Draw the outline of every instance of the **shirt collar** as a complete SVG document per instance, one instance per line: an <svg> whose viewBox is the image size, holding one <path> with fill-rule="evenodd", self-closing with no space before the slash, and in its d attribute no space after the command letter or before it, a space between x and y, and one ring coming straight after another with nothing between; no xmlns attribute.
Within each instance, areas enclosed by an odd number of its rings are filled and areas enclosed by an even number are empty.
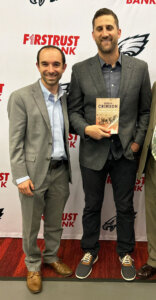
<svg viewBox="0 0 156 300"><path fill-rule="evenodd" d="M54 94L51 93L43 84L41 80L41 78L39 81L41 89L42 90L45 101L48 101L50 95L52 95L52 97L54 100L55 101L59 100L63 95L64 94L64 90L62 88L60 84L59 83L58 95L57 93L57 98L55 98Z"/></svg>
<svg viewBox="0 0 156 300"><path fill-rule="evenodd" d="M99 56L99 60L100 62L101 68L107 65L105 61L98 55ZM119 57L116 63L116 64L120 64L120 67L122 65L121 52L119 52Z"/></svg>

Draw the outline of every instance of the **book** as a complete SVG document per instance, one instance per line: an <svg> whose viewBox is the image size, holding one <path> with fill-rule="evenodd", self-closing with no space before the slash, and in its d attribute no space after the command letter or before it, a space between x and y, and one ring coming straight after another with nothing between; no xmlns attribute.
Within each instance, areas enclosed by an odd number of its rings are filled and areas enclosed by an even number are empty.
<svg viewBox="0 0 156 300"><path fill-rule="evenodd" d="M113 134L118 134L119 126L119 121L120 103L120 98L96 98L96 125L101 125L108 129L110 129L110 133Z"/></svg>

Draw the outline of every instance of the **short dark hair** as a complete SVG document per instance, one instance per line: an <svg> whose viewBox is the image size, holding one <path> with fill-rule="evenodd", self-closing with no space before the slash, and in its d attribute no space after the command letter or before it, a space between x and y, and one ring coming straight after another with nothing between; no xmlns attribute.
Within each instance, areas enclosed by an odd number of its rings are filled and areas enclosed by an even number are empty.
<svg viewBox="0 0 156 300"><path fill-rule="evenodd" d="M63 52L59 47L51 45L46 45L48 46L44 46L38 51L37 56L37 62L39 66L39 60L40 52L44 49L56 49L60 52L62 56L62 60L63 64L63 66L66 62L65 54Z"/></svg>
<svg viewBox="0 0 156 300"><path fill-rule="evenodd" d="M101 8L103 9L99 9L98 12L97 10L93 18L92 23L94 29L94 27L95 19L101 16L105 15L109 15L113 16L113 17L115 21L115 25L116 23L117 28L119 28L119 22L118 18L115 13L111 10L106 8Z"/></svg>

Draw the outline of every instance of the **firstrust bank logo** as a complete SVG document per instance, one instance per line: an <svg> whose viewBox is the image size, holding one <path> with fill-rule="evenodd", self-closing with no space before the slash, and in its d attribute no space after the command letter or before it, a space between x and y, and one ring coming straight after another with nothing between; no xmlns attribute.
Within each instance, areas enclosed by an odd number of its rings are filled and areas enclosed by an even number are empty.
<svg viewBox="0 0 156 300"><path fill-rule="evenodd" d="M75 55L75 52L78 45L78 42L80 38L80 36L76 36L70 35L71 36L65 35L54 35L42 34L44 35L36 34L24 34L23 43L25 45L40 45L42 46L47 45L51 45L60 47L62 51L66 54L73 55Z"/></svg>
<svg viewBox="0 0 156 300"><path fill-rule="evenodd" d="M75 225L76 219L77 221L78 213L74 213L74 212L72 213L63 213L62 216L62 227L74 227ZM42 220L44 221L44 216L42 216Z"/></svg>
<svg viewBox="0 0 156 300"><path fill-rule="evenodd" d="M136 180L134 190L136 192L142 192L143 190L144 185L145 181L144 174L140 180L138 179ZM111 178L110 175L108 175L106 183L108 184L112 184Z"/></svg>
<svg viewBox="0 0 156 300"><path fill-rule="evenodd" d="M143 5L152 4L150 5L154 4L155 5L156 4L156 0L126 0L126 4L138 4Z"/></svg>
<svg viewBox="0 0 156 300"><path fill-rule="evenodd" d="M75 225L75 223L77 219L78 213L63 213L62 218L62 227L74 227Z"/></svg>
<svg viewBox="0 0 156 300"><path fill-rule="evenodd" d="M72 148L76 148L77 136L76 134L69 134L68 140L69 144L69 147Z"/></svg>
<svg viewBox="0 0 156 300"><path fill-rule="evenodd" d="M8 186L6 186L8 179L8 175L9 177L10 173L2 173L4 172L0 173L0 188L5 188Z"/></svg>
<svg viewBox="0 0 156 300"><path fill-rule="evenodd" d="M30 0L30 3L33 4L39 4L37 5L42 6L44 4L45 0L37 0L39 1L35 0ZM51 3L57 1L59 0L49 0Z"/></svg>
<svg viewBox="0 0 156 300"><path fill-rule="evenodd" d="M0 83L0 100L1 102L1 98L3 91L4 84Z"/></svg>

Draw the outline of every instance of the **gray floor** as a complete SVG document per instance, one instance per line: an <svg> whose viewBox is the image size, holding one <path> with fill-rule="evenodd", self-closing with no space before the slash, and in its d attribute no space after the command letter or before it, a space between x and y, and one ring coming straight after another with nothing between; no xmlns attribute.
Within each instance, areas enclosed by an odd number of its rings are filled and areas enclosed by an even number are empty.
<svg viewBox="0 0 156 300"><path fill-rule="evenodd" d="M156 283L144 282L140 282L138 283L134 282L130 283L124 282L89 282L79 281L75 282L67 281L43 281L43 291L39 294L31 294L27 288L24 281L0 281L0 299L7 300L30 300L34 299L43 300L54 300L52 299L61 300L110 300L114 299L116 300L120 299L121 300L152 300L156 299Z"/></svg>

